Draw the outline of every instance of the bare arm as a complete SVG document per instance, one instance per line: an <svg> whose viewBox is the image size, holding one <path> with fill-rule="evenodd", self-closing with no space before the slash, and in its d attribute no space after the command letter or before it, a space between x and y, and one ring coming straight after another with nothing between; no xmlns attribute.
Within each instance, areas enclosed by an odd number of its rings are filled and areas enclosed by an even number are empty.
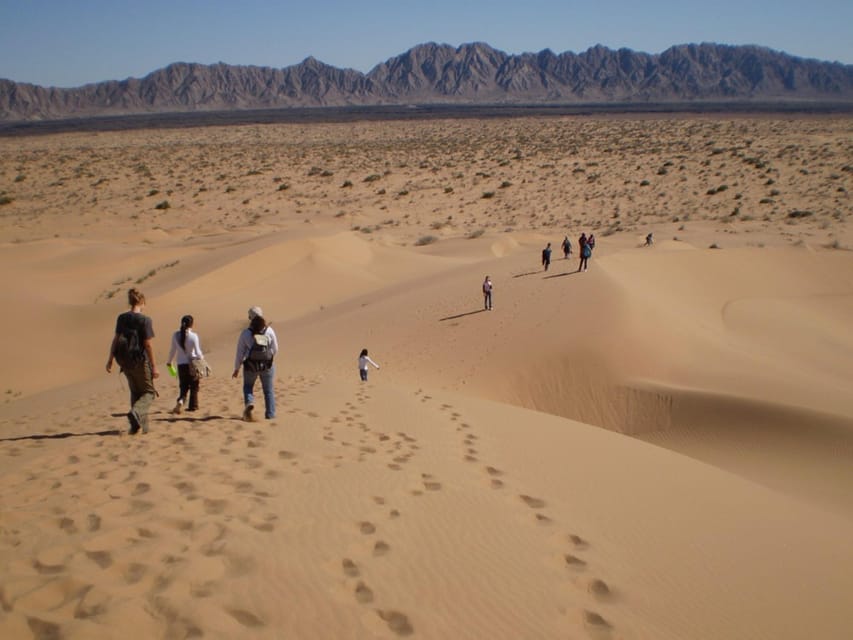
<svg viewBox="0 0 853 640"><path fill-rule="evenodd" d="M156 361L154 359L153 349L151 343L151 339L146 339L144 343L144 348L148 358L151 367L152 377L157 379L159 376L159 372L156 365Z"/></svg>
<svg viewBox="0 0 853 640"><path fill-rule="evenodd" d="M119 334L115 334L110 347L108 360L106 364L106 369L107 373L111 373L111 371L114 359L114 353Z"/></svg>

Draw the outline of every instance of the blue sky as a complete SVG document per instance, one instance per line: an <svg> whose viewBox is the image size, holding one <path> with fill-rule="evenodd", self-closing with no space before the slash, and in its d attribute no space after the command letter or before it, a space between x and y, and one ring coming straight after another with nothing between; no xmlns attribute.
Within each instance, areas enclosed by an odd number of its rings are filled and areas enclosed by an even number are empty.
<svg viewBox="0 0 853 640"><path fill-rule="evenodd" d="M310 55L330 65L365 70L416 45L431 41L456 45L480 40L508 53L543 50L580 52L595 44L658 53L674 44L701 42L762 45L795 55L853 64L853 0L770 1L614 0L608 3L567 0L438 0L414 2L379 0L222 1L218 0L0 0L0 78L49 86L70 87L103 80L139 77L173 62L248 64L277 67L293 65Z"/></svg>

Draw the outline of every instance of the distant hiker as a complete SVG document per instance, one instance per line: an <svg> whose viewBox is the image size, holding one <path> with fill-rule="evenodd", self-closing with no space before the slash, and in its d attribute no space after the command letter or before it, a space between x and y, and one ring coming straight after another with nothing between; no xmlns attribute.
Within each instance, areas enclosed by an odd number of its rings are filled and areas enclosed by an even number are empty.
<svg viewBox="0 0 853 640"><path fill-rule="evenodd" d="M562 242L561 247L564 253L564 259L568 259L572 252L572 248L571 243L567 235Z"/></svg>
<svg viewBox="0 0 853 640"><path fill-rule="evenodd" d="M270 419L275 418L274 373L274 357L278 350L277 338L271 326L266 323L261 307L254 306L248 310L249 327L243 330L238 339L234 369L232 377L237 378L241 365L243 369L243 388L244 404L243 421L253 421L254 397L253 392L255 381L260 377L265 403L265 418Z"/></svg>
<svg viewBox="0 0 853 640"><path fill-rule="evenodd" d="M113 361L117 362L122 373L126 376L130 393L131 408L127 415L129 426L128 434L134 435L140 431L148 433L148 412L156 394L153 380L159 377L151 343L154 333L151 318L142 314L145 303L145 296L135 288L128 290L128 302L130 310L117 316L114 338L111 343L106 369L109 374L112 369Z"/></svg>
<svg viewBox="0 0 853 640"><path fill-rule="evenodd" d="M378 370L380 367L369 357L367 349L365 347L360 353L358 361L360 377L361 381L368 381L368 364L372 365Z"/></svg>
<svg viewBox="0 0 853 640"><path fill-rule="evenodd" d="M542 251L542 263L545 271L547 271L549 267L550 263L552 250L551 247L550 241Z"/></svg>
<svg viewBox="0 0 853 640"><path fill-rule="evenodd" d="M170 413L181 414L189 392L188 411L196 411L198 407L198 395L200 378L192 364L194 360L202 360L204 356L201 349L198 335L192 329L194 322L192 315L186 315L181 318L180 329L172 335L171 347L167 361L167 366L172 370L173 359L177 356L176 360L179 385L179 395L176 404Z"/></svg>
<svg viewBox="0 0 853 640"><path fill-rule="evenodd" d="M647 234L645 241L645 246L651 246L653 243L653 235L651 232Z"/></svg>
<svg viewBox="0 0 853 640"><path fill-rule="evenodd" d="M594 234L591 233L588 238L587 240L587 244L589 247L591 252L595 247L595 239Z"/></svg>
<svg viewBox="0 0 853 640"><path fill-rule="evenodd" d="M492 310L492 298L493 284L488 275L487 274L482 285L482 290L484 298L484 310Z"/></svg>
<svg viewBox="0 0 853 640"><path fill-rule="evenodd" d="M580 257L578 272L586 270L588 265L588 259L591 255L591 249L588 244L588 240L585 233L582 233L578 241Z"/></svg>

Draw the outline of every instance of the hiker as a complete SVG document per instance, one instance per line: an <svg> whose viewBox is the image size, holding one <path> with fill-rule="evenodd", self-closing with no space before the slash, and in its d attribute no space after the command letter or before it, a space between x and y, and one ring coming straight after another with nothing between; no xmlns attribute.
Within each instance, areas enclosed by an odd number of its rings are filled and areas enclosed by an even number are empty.
<svg viewBox="0 0 853 640"><path fill-rule="evenodd" d="M378 370L380 367L368 356L368 351L365 347L361 352L358 359L360 378L363 382L368 380L368 364L373 365Z"/></svg>
<svg viewBox="0 0 853 640"><path fill-rule="evenodd" d="M591 250L588 245L588 241L585 233L582 233L578 241L580 258L578 272L585 271L587 267L588 259L591 255Z"/></svg>
<svg viewBox="0 0 853 640"><path fill-rule="evenodd" d="M484 310L492 310L492 298L493 284L488 275L486 275L484 281L482 285L482 289L484 297Z"/></svg>
<svg viewBox="0 0 853 640"><path fill-rule="evenodd" d="M594 234L591 233L588 238L587 240L587 244L589 247L591 252L594 250L595 246L595 239Z"/></svg>
<svg viewBox="0 0 853 640"><path fill-rule="evenodd" d="M127 414L129 425L128 433L133 436L140 431L148 433L148 412L156 394L153 380L159 377L151 343L154 336L153 326L151 318L141 313L145 306L145 296L137 288L131 288L128 292L128 302L130 310L119 315L116 321L115 334L111 343L106 371L111 374L113 362L117 362L128 383L130 394L131 409Z"/></svg>
<svg viewBox="0 0 853 640"><path fill-rule="evenodd" d="M243 330L238 339L234 369L232 377L236 379L242 365L243 371L243 388L244 404L243 421L253 421L254 399L253 391L255 382L260 377L265 403L265 419L275 418L274 375L275 371L273 364L274 357L278 350L277 338L273 329L266 323L261 307L254 306L248 310L249 327Z"/></svg>
<svg viewBox="0 0 853 640"><path fill-rule="evenodd" d="M180 329L172 335L171 347L167 361L167 366L172 372L173 368L173 360L176 356L177 370L179 385L179 395L175 407L171 410L172 414L181 414L189 393L188 411L196 411L198 407L198 395L200 378L196 374L191 365L193 360L202 359L204 356L201 349L198 335L192 329L194 322L192 315L185 315L181 318Z"/></svg>
<svg viewBox="0 0 853 640"><path fill-rule="evenodd" d="M549 267L550 263L552 250L550 241L542 251L542 263L546 272Z"/></svg>
<svg viewBox="0 0 853 640"><path fill-rule="evenodd" d="M653 235L651 232L647 234L645 242L645 246L651 246L653 243Z"/></svg>
<svg viewBox="0 0 853 640"><path fill-rule="evenodd" d="M564 253L564 259L568 259L572 252L571 243L567 235L565 236L563 241L561 247Z"/></svg>

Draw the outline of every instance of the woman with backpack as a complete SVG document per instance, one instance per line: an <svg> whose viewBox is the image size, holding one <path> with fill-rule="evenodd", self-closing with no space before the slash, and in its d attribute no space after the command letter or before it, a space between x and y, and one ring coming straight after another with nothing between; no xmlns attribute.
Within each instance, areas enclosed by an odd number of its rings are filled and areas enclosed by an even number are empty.
<svg viewBox="0 0 853 640"><path fill-rule="evenodd" d="M153 380L159 377L151 343L154 333L151 318L141 313L145 306L145 295L135 288L128 290L128 302L130 310L119 315L116 321L115 333L110 348L106 371L110 374L114 360L118 365L127 379L130 392L131 409L127 414L130 436L140 432L148 433L148 412L156 394Z"/></svg>
<svg viewBox="0 0 853 640"><path fill-rule="evenodd" d="M260 377L265 403L265 419L275 418L274 375L273 359L278 350L276 334L266 322L261 307L254 306L248 310L249 327L243 330L238 339L233 378L237 378L241 367L243 368L243 388L244 404L243 421L253 421L254 399L253 391L255 382Z"/></svg>
<svg viewBox="0 0 853 640"><path fill-rule="evenodd" d="M180 329L173 334L172 338L171 347L167 361L167 365L171 370L173 359L176 355L177 370L179 385L179 395L176 404L171 413L180 414L189 395L188 411L196 411L198 407L199 378L192 371L191 362L204 357L200 347L199 337L192 329L195 319L190 315L186 315L181 318Z"/></svg>

